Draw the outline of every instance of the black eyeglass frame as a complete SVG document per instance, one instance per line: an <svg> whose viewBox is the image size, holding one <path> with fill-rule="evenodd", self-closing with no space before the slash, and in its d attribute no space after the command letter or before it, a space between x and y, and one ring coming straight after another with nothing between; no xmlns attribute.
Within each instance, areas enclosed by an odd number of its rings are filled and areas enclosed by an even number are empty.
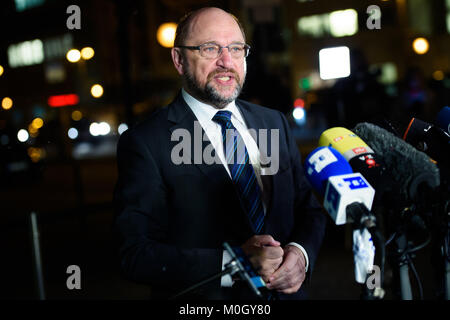
<svg viewBox="0 0 450 320"><path fill-rule="evenodd" d="M219 46L219 50L216 58L220 57L221 54L223 49L226 48L230 51L229 47L235 45L243 45L245 50L243 58L245 58L249 55L251 47L248 44L236 43L229 44L228 46L221 46L216 43L212 43L208 42L197 46L174 46L178 48L183 48L193 50L199 50L200 55L203 57L205 57L201 55L201 49L203 46L210 45L215 45Z"/></svg>

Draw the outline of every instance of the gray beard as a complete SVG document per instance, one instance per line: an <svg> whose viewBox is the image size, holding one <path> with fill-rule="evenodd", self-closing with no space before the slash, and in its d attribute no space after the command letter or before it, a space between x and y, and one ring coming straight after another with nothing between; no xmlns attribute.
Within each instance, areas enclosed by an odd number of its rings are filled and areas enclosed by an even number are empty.
<svg viewBox="0 0 450 320"><path fill-rule="evenodd" d="M230 97L224 97L208 82L202 89L194 78L188 67L183 76L183 80L188 90L194 97L203 102L213 106L218 109L222 109L237 98L240 94L242 90L242 87L238 82L233 93Z"/></svg>

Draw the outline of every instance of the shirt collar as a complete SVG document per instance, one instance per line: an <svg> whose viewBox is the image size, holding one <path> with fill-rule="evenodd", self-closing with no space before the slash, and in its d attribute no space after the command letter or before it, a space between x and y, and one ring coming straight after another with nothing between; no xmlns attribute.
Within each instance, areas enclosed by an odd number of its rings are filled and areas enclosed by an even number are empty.
<svg viewBox="0 0 450 320"><path fill-rule="evenodd" d="M245 124L244 120L239 110L236 105L234 100L222 109L218 109L208 104L202 102L195 98L187 92L182 87L182 95L184 99L193 112L200 122L202 122L202 120L211 121L214 116L219 110L226 111L230 111L232 114L232 118L237 120L243 124Z"/></svg>

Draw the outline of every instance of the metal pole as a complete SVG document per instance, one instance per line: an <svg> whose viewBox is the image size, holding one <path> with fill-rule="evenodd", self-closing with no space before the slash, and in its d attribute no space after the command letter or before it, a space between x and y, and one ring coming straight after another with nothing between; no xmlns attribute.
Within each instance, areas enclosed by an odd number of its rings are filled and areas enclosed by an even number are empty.
<svg viewBox="0 0 450 320"><path fill-rule="evenodd" d="M45 294L44 281L42 269L42 265L40 249L40 245L39 232L36 213L32 211L30 215L31 227L31 237L32 241L33 261L36 280L36 284L39 298L39 300L46 300Z"/></svg>
<svg viewBox="0 0 450 320"><path fill-rule="evenodd" d="M408 260L406 259L407 241L407 237L403 234L396 240L398 251L401 255L398 259L399 271L399 275L401 295L401 300L413 300L412 291L410 282L409 273Z"/></svg>

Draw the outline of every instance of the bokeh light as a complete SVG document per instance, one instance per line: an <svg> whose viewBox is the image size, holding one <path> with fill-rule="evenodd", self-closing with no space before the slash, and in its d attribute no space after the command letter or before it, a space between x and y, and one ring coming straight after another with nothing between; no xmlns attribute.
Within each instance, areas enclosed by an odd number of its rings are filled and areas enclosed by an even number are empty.
<svg viewBox="0 0 450 320"><path fill-rule="evenodd" d="M157 39L160 45L164 47L169 48L173 47L176 32L177 24L173 22L167 22L169 23L165 23L161 24L157 31Z"/></svg>
<svg viewBox="0 0 450 320"><path fill-rule="evenodd" d="M12 108L13 104L13 102L11 98L7 97L6 97L2 99L2 103L1 104L3 109L7 110Z"/></svg>
<svg viewBox="0 0 450 320"><path fill-rule="evenodd" d="M66 57L69 62L75 63L79 61L81 57L81 54L79 50L76 49L72 49L67 52Z"/></svg>
<svg viewBox="0 0 450 320"><path fill-rule="evenodd" d="M72 120L77 121L81 120L83 115L82 115L81 111L77 110L76 110L72 112L71 116Z"/></svg>
<svg viewBox="0 0 450 320"><path fill-rule="evenodd" d="M416 38L413 42L413 47L414 51L418 54L423 54L427 53L429 49L429 45L428 41L424 38L420 37L421 38Z"/></svg>
<svg viewBox="0 0 450 320"><path fill-rule="evenodd" d="M99 84L94 84L91 88L91 94L93 97L98 98L102 96L104 91L102 86Z"/></svg>
<svg viewBox="0 0 450 320"><path fill-rule="evenodd" d="M28 131L24 129L20 129L17 134L17 139L21 142L26 142L28 140L29 136L29 135Z"/></svg>
<svg viewBox="0 0 450 320"><path fill-rule="evenodd" d="M86 47L81 50L81 58L85 60L89 60L90 59L94 56L95 52L92 47Z"/></svg>

